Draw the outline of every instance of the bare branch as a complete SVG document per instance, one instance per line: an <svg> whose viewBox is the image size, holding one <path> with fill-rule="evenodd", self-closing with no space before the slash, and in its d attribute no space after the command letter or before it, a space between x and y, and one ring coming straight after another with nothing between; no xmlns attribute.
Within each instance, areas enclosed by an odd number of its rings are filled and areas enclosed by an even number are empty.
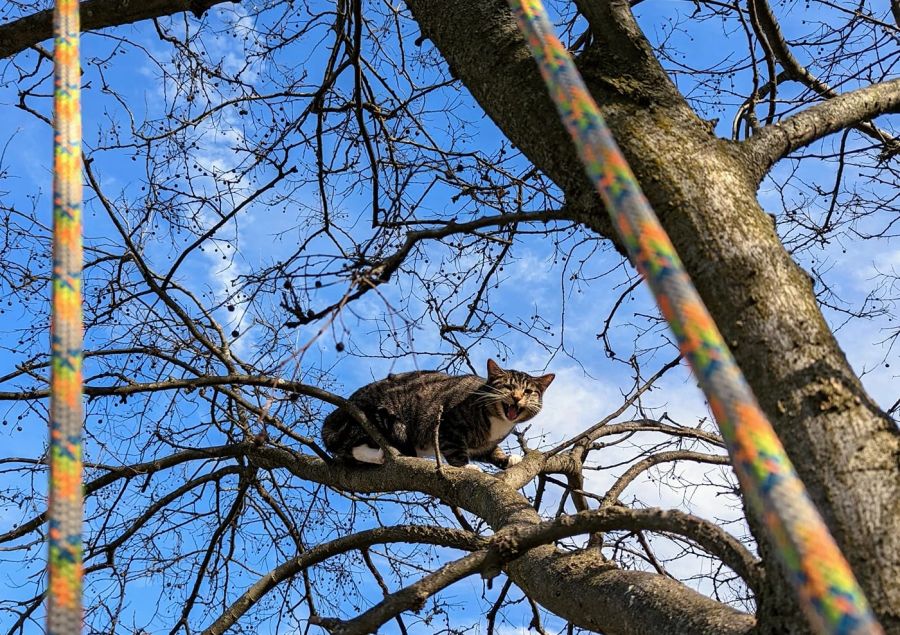
<svg viewBox="0 0 900 635"><path fill-rule="evenodd" d="M107 473L85 484L84 489L86 497L119 480L149 475L188 461L221 458L241 455L243 450L246 446L239 444L225 446L209 447L197 449L186 450L147 462L118 467L108 467ZM0 543L16 539L25 535L38 528L45 521L45 514L42 513L12 530L0 536Z"/></svg>
<svg viewBox="0 0 900 635"><path fill-rule="evenodd" d="M623 413L641 397L646 391L650 390L656 381L672 368L678 365L682 359L680 355L663 366L631 395L624 402L619 408L583 432L559 444L547 452L548 457L553 455L576 443L587 445L594 440L597 431L601 429Z"/></svg>
<svg viewBox="0 0 900 635"><path fill-rule="evenodd" d="M148 19L189 11L199 18L211 7L226 2L238 4L239 0L148 0L141 2L132 2L128 0L89 0L80 4L82 29L87 31L128 24ZM6 58L52 37L53 10L45 10L0 26L0 58Z"/></svg>
<svg viewBox="0 0 900 635"><path fill-rule="evenodd" d="M601 503L601 508L614 505L626 487L643 472L661 463L679 461L683 460L720 465L729 465L729 458L724 455L713 455L683 450L656 453L631 466L608 490Z"/></svg>
<svg viewBox="0 0 900 635"><path fill-rule="evenodd" d="M332 541L318 545L293 559L280 565L268 573L250 587L217 618L214 623L203 631L203 635L218 635L228 630L248 610L273 588L282 582L291 578L303 570L338 554L375 545L396 542L411 544L431 544L466 550L474 550L483 548L488 540L465 531L427 526L401 525L373 529L342 537Z"/></svg>
<svg viewBox="0 0 900 635"><path fill-rule="evenodd" d="M346 622L327 618L316 621L335 635L361 635L377 631L378 627L402 612L420 607L427 598L460 579L479 571L488 578L498 574L501 565L536 547L564 538L586 533L619 529L652 529L688 535L692 540L716 553L754 588L759 590L761 581L758 571L758 563L740 543L717 527L698 518L679 512L654 509L636 510L615 507L560 517L528 528L515 527L500 532L491 539L489 547L447 564L409 586L388 596L372 608L355 618Z"/></svg>
<svg viewBox="0 0 900 635"><path fill-rule="evenodd" d="M883 114L900 112L900 79L893 79L843 94L811 107L784 120L761 129L759 133L742 143L745 151L757 161L757 178L761 179L772 165L792 152L847 127Z"/></svg>
<svg viewBox="0 0 900 635"><path fill-rule="evenodd" d="M790 78L803 84L823 97L830 98L838 97L838 93L824 82L815 77L794 56L787 42L784 38L777 20L772 12L768 0L751 0L751 6L754 10L753 15L758 19L753 21L754 27L762 31L756 34L766 46L771 48L772 53L781 64ZM881 143L887 146L889 155L900 151L900 142L870 122L865 120L855 122L854 127Z"/></svg>

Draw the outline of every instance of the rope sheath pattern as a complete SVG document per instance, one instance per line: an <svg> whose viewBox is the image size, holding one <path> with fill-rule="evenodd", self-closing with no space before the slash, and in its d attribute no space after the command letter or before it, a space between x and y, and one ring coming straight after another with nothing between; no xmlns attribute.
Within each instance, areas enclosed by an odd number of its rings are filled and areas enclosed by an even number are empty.
<svg viewBox="0 0 900 635"><path fill-rule="evenodd" d="M52 282L50 443L50 472L47 631L49 635L75 635L81 632L82 550L82 464L81 429L83 417L82 394L82 315L81 311L82 265L82 209L79 34L80 28L78 0L57 0L54 15L55 42L54 125L53 263Z"/></svg>
<svg viewBox="0 0 900 635"><path fill-rule="evenodd" d="M671 327L706 396L720 428L743 491L757 517L761 518L795 589L808 620L817 632L844 635L874 635L883 633L851 571L804 488L786 454L681 263L669 239L650 206L566 50L556 36L540 0L509 0L563 121L574 140L580 156L628 250L631 259L652 288L661 312Z"/></svg>

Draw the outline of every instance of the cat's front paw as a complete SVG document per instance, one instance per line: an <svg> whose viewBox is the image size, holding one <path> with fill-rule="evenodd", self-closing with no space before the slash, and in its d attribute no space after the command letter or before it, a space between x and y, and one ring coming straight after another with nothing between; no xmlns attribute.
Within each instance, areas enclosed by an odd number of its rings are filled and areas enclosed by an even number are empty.
<svg viewBox="0 0 900 635"><path fill-rule="evenodd" d="M507 457L507 461L506 468L512 467L522 462L524 456L517 454L511 454Z"/></svg>
<svg viewBox="0 0 900 635"><path fill-rule="evenodd" d="M475 470L473 471L483 472L483 469L478 465L474 463L469 463L463 466L466 469Z"/></svg>

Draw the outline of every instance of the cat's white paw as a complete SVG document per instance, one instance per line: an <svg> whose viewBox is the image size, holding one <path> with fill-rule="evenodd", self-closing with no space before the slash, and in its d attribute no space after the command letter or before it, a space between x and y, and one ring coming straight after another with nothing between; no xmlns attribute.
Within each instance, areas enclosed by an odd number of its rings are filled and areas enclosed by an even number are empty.
<svg viewBox="0 0 900 635"><path fill-rule="evenodd" d="M466 469L475 470L473 471L483 472L483 469L478 465L474 463L469 463L464 466L462 466Z"/></svg>
<svg viewBox="0 0 900 635"><path fill-rule="evenodd" d="M351 454L352 453L353 458L363 463L376 464L384 464L384 451L380 448L372 448L364 445L353 447Z"/></svg>
<svg viewBox="0 0 900 635"><path fill-rule="evenodd" d="M507 468L514 466L518 464L523 461L524 456L517 454L509 454L507 462Z"/></svg>

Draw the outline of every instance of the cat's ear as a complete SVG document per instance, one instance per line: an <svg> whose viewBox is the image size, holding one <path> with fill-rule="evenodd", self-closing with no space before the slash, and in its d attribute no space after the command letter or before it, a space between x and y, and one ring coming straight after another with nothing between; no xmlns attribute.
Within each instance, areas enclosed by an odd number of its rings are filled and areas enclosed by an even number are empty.
<svg viewBox="0 0 900 635"><path fill-rule="evenodd" d="M505 374L505 372L493 359L489 359L487 363L487 369L488 379L491 380L498 378Z"/></svg>
<svg viewBox="0 0 900 635"><path fill-rule="evenodd" d="M554 379L556 375L551 373L535 378L537 385L541 386L542 392L546 390Z"/></svg>

